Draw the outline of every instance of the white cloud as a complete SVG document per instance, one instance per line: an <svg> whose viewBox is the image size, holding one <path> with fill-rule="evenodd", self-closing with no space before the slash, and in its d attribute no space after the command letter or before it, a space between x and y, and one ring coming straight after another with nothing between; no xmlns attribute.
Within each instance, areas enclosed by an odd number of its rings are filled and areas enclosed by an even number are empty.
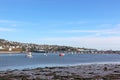
<svg viewBox="0 0 120 80"><path fill-rule="evenodd" d="M54 26L60 26L73 25L80 25L88 23L87 21L50 21L50 23L48 23L49 25Z"/></svg>
<svg viewBox="0 0 120 80"><path fill-rule="evenodd" d="M63 45L73 46L80 47L92 48L101 49L107 49L120 50L120 24L115 24L117 25L113 25L111 28L103 29L105 28L98 30L99 29L93 30L59 30L57 31L56 29L55 33L56 33L69 34L69 36L70 37L60 37L46 38L40 39L41 42L46 44ZM75 37L75 34L79 34L82 33L89 33L87 34L82 35L84 36L79 36ZM70 34L71 34L74 33L75 33L73 37L73 35L70 36ZM88 34L91 33L93 34Z"/></svg>
<svg viewBox="0 0 120 80"><path fill-rule="evenodd" d="M65 24L72 25L76 25L77 24L78 25L87 23L87 21L70 21L68 22L63 23Z"/></svg>
<svg viewBox="0 0 120 80"><path fill-rule="evenodd" d="M6 20L0 20L0 23L5 23L10 22L12 21Z"/></svg>
<svg viewBox="0 0 120 80"><path fill-rule="evenodd" d="M17 23L19 21L9 20L0 20L0 23Z"/></svg>
<svg viewBox="0 0 120 80"><path fill-rule="evenodd" d="M20 21L10 20L0 20L0 23L20 23Z"/></svg>
<svg viewBox="0 0 120 80"><path fill-rule="evenodd" d="M0 27L0 31L3 32L8 32L6 31L13 32L15 31L15 29L9 28L4 28Z"/></svg>
<svg viewBox="0 0 120 80"><path fill-rule="evenodd" d="M120 24L115 24L117 25L113 25L112 27L105 29L107 28L99 29L93 29L89 30L91 29L87 30L88 29L84 30L80 29L74 30L67 30L69 29L65 30L57 30L52 32L58 33L62 33L73 34L74 33L75 34L86 33L91 33L97 36L110 35L108 36L113 35L119 35L120 33ZM90 34L88 34L87 35L83 35L86 36ZM109 23L109 25L110 25L110 24Z"/></svg>
<svg viewBox="0 0 120 80"><path fill-rule="evenodd" d="M61 32L72 33L96 33L109 34L113 34L120 33L120 31L116 30L110 30L112 29L108 30L66 30Z"/></svg>
<svg viewBox="0 0 120 80"><path fill-rule="evenodd" d="M3 23L1 24L9 27L10 26L15 27L20 24L23 23L23 22L11 20L0 20L0 23Z"/></svg>
<svg viewBox="0 0 120 80"><path fill-rule="evenodd" d="M55 44L60 45L65 45L79 47L93 48L100 49L107 49L120 50L120 45L119 47L120 43L120 37L115 37L111 36L113 37L69 37L55 38L44 38L39 40L43 42L42 43L48 44L52 44L57 45Z"/></svg>

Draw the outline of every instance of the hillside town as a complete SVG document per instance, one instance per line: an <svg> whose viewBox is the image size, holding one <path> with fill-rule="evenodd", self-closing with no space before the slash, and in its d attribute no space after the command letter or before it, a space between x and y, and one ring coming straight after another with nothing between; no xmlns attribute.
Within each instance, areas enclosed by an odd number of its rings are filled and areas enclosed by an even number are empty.
<svg viewBox="0 0 120 80"><path fill-rule="evenodd" d="M4 39L0 39L0 52L3 53L7 52L11 52L14 53L12 52L19 53L17 52L21 53L30 51L30 52L45 53L57 53L61 52L68 53L95 53L93 54L100 53L120 53L120 51L106 50L99 50L95 49L81 48L67 46L63 46L53 45L42 45L30 43L22 43L18 42L10 41Z"/></svg>

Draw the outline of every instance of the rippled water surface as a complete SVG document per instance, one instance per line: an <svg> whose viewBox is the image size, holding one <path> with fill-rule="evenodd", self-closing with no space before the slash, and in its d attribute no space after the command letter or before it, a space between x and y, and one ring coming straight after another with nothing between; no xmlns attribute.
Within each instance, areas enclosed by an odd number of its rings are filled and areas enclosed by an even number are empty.
<svg viewBox="0 0 120 80"><path fill-rule="evenodd" d="M48 55L41 53L34 53L32 54L32 58L28 57L27 58L25 53L23 54L24 53L20 53L18 54L0 54L0 70L16 69L32 68L40 67L44 67L59 66L67 66L78 65L91 64L96 63L94 64L105 63L120 63L120 55L118 54L65 54L65 56L61 57L60 58L59 54L52 53L46 54Z"/></svg>

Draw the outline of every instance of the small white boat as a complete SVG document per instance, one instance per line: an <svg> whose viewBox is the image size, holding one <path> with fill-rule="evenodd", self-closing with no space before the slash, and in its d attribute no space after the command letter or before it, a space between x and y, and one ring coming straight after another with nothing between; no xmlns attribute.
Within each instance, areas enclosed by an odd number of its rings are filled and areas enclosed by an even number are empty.
<svg viewBox="0 0 120 80"><path fill-rule="evenodd" d="M27 55L27 57L32 58L33 57L31 52L30 51Z"/></svg>
<svg viewBox="0 0 120 80"><path fill-rule="evenodd" d="M46 52L44 55L45 56L47 56Z"/></svg>

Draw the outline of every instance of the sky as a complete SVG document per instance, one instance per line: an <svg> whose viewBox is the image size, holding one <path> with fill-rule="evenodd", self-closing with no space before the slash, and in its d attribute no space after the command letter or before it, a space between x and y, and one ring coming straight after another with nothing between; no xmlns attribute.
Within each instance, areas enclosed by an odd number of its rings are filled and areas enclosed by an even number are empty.
<svg viewBox="0 0 120 80"><path fill-rule="evenodd" d="M61 45L77 47L93 48L101 50L120 50L120 0L0 0L0 38L12 41L41 44L56 45Z"/></svg>

